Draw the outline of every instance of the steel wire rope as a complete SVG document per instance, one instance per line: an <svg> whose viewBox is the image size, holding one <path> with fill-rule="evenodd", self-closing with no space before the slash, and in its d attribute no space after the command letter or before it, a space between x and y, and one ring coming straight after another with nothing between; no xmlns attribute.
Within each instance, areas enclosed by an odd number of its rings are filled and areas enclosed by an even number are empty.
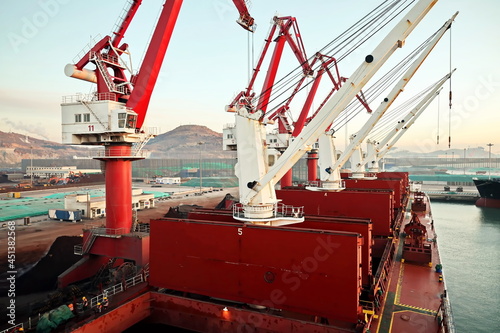
<svg viewBox="0 0 500 333"><path fill-rule="evenodd" d="M430 42L437 32L436 32L416 48L407 56L397 64L376 82L366 90L365 89L364 95L367 101L371 102L393 85L396 80L400 79L404 72L413 64L413 60L428 46ZM341 113L334 124L336 125L334 131L336 132L350 121L364 109L364 106L357 102L357 100L353 100Z"/></svg>
<svg viewBox="0 0 500 333"><path fill-rule="evenodd" d="M425 90L417 94L399 106L393 109L387 114L383 118L377 125L372 132L372 137L376 138L379 136L385 136L389 132L394 129L394 123L397 123L408 114L408 110L414 108L422 99L428 91L429 90Z"/></svg>
<svg viewBox="0 0 500 333"><path fill-rule="evenodd" d="M377 7L369 13L320 50L319 52L323 51L366 20L372 15L375 17L368 21L372 24L378 20L386 20L379 24L377 29L372 29L372 33L368 35L365 34L364 40L357 43L358 47L364 43L403 11L416 0L413 0L402 9L401 9L395 14L396 9L390 13L390 11L396 4L401 3L400 7L396 7L399 9L406 1L402 0L395 0L385 7L381 9L382 5L390 1L387 1ZM300 72L295 74L292 74L302 68L303 64L301 64L294 69L273 85L271 95L275 95L276 97L270 99L268 104L280 98L284 93L291 88L284 89L292 82L297 82L296 78L304 74ZM354 35L359 36L361 32L366 30L367 23L366 23L357 29L358 33L357 35L352 33L349 37L344 39L337 47L341 50L347 47L348 41L352 40ZM341 59L343 59L348 55L353 52L355 48L351 47L348 51L341 55ZM317 53L308 59L308 63L315 57ZM267 112L272 112L279 106L276 106ZM317 64L314 70L317 70L321 64ZM379 8L381 13L373 14L375 11L376 13ZM383 18L388 15L389 12L392 16ZM332 53L335 47L328 52ZM312 80L305 85L307 85L313 82ZM276 93L281 90L285 92ZM304 87L304 86L298 90L301 91ZM343 42L347 45L342 46ZM263 94L267 92L268 91L264 91ZM255 96L254 102L257 98Z"/></svg>
<svg viewBox="0 0 500 333"><path fill-rule="evenodd" d="M150 32L149 37L143 51L141 58L139 62L139 68L135 70L132 67L131 69L137 75L140 68L143 62L148 49L150 44L155 30L162 12L163 8L163 6L161 6L158 10L158 12L151 28Z"/></svg>
<svg viewBox="0 0 500 333"><path fill-rule="evenodd" d="M431 91L430 90L434 88L439 81L429 86L413 96L401 104L394 108L388 112L386 119L383 119L379 126L381 126L387 122L391 118L397 118L401 117L401 112L406 111L410 108L414 108L423 98L427 94Z"/></svg>
<svg viewBox="0 0 500 333"><path fill-rule="evenodd" d="M438 84L440 80L434 83L423 90L416 94L412 97L396 108L394 108L380 124L377 124L372 132L372 136L371 137L377 141L380 141L382 137L386 136L392 131L394 131L395 127L394 123L397 123L403 119L408 115L408 110L413 108L424 99L433 88Z"/></svg>
<svg viewBox="0 0 500 333"><path fill-rule="evenodd" d="M412 1L401 9L405 1L404 1L396 8L396 4L402 1L396 1L393 3L388 5L386 9L380 14L379 13L380 18L375 17L362 26L355 32L356 37L360 36L364 32L366 28L374 24L384 15L392 18L388 19L377 24L372 30L367 32L364 38L361 39L345 53L337 59L338 63L349 55L356 49L363 44L379 31L383 28L403 11L410 5L414 1ZM329 50L331 51L325 52L328 54L337 53L334 49ZM355 36L351 36L351 40L353 40ZM320 52L324 51L322 49Z"/></svg>
<svg viewBox="0 0 500 333"><path fill-rule="evenodd" d="M401 105L397 108L393 109L390 114L385 115L379 123L374 128L371 133L371 139L379 142L382 138L387 136L395 128L394 124L397 123L408 114L408 110L414 108L419 101L424 97L425 91L423 94L419 94L414 96L413 98L403 105Z"/></svg>
<svg viewBox="0 0 500 333"><path fill-rule="evenodd" d="M339 51L343 49L349 45L349 40L351 44L355 37L359 37L363 31L365 31L368 25L383 19L384 15L387 16L390 9L392 9L395 4L401 2L401 0L396 0L381 11L381 14L373 14L374 18L370 19L368 22L356 29L357 33L351 33L350 37L344 39L341 43L347 44L343 46L339 45ZM293 72L294 72L301 68L303 64L301 64L280 80L272 87L273 90L271 94L275 93L276 97L269 99L269 103L273 102L286 93L290 88L283 89L287 86L287 83L296 82L296 78L302 75L302 73L298 73L291 76ZM340 56L340 60L344 59L358 47L363 44L403 11L408 5L397 13L391 17L386 17L384 22L380 23L376 29L372 29L370 34L365 34L364 40L357 42L356 47L352 47L346 52ZM357 25L359 25L375 11L374 10L364 17L334 40L334 41L340 38L351 30ZM322 48L319 52L320 53L327 47L331 45L334 42L330 42L327 46ZM317 64L313 70L316 71L322 64ZM334 53L334 48L327 53L331 54ZM278 106L276 106L268 112L273 112ZM281 83L287 76L291 77L287 80ZM279 94L277 93L280 89L285 91ZM315 56L308 58L308 63L314 57ZM306 87L304 86L298 90L300 91ZM312 81L306 84L306 85L310 84ZM337 59L337 64L340 62ZM330 65L329 70L330 68L334 65ZM277 104L279 105L283 103L283 102ZM379 5L376 9L380 7Z"/></svg>

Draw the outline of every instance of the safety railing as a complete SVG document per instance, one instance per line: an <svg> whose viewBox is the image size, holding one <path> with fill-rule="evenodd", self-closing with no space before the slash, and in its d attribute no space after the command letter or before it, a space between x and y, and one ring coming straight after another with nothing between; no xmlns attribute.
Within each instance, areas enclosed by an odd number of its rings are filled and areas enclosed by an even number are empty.
<svg viewBox="0 0 500 333"><path fill-rule="evenodd" d="M447 333L454 333L456 332L454 324L453 316L450 302L447 296L447 289L441 296L441 303L436 315L436 317L440 322L440 332Z"/></svg>
<svg viewBox="0 0 500 333"><path fill-rule="evenodd" d="M141 274L125 280L125 289L129 288L137 284L144 282L144 276Z"/></svg>
<svg viewBox="0 0 500 333"><path fill-rule="evenodd" d="M140 223L138 224L137 224L134 230L136 232L142 232L149 233L150 231L150 224L148 223Z"/></svg>
<svg viewBox="0 0 500 333"><path fill-rule="evenodd" d="M90 234L89 235L83 244L79 244L74 246L74 255L82 255L88 252L92 246L97 236L103 237L114 238L118 238L125 234L127 234L130 232L125 228L111 228L99 227L92 225L87 225L83 228L86 230L89 230Z"/></svg>
<svg viewBox="0 0 500 333"><path fill-rule="evenodd" d="M90 52L90 57L93 58L98 58L103 61L114 64L120 66L121 66L120 62L118 57L111 55L103 53L102 54L95 52Z"/></svg>
<svg viewBox="0 0 500 333"><path fill-rule="evenodd" d="M281 218L279 217L287 218L285 217L292 218L302 218L304 213L303 206L297 207L289 205L285 205L281 203L278 203L274 205L272 218ZM236 218L245 218L245 206L240 203L233 206L233 216ZM251 209L255 211L255 207Z"/></svg>
<svg viewBox="0 0 500 333"><path fill-rule="evenodd" d="M431 195L449 195L462 196L479 197L479 193L477 192L466 192L448 191L425 191L426 194Z"/></svg>
<svg viewBox="0 0 500 333"><path fill-rule="evenodd" d="M63 96L62 99L62 103L79 103L83 102L106 101L116 101L116 94L115 94L107 92L105 93L81 94Z"/></svg>
<svg viewBox="0 0 500 333"><path fill-rule="evenodd" d="M133 277L130 278L125 281L109 287L104 289L102 293L89 299L89 308L97 308L98 303L102 303L105 297L109 298L110 297L125 291L125 290L141 283L145 282L149 276L149 266L145 265L141 272ZM17 324L6 329L0 332L3 333L18 332L19 328L23 328L23 330L30 330L35 328L40 319L41 313L36 316L30 317L22 323Z"/></svg>
<svg viewBox="0 0 500 333"><path fill-rule="evenodd" d="M107 149L98 151L92 156L99 157L112 157L116 158L131 157L146 157L149 155L149 151L142 150L138 151L131 151L130 154L126 155L121 152L120 148L113 149L112 147Z"/></svg>
<svg viewBox="0 0 500 333"><path fill-rule="evenodd" d="M327 184L332 183L334 182L314 181L307 181L305 185L306 187L317 188L329 188ZM342 189L343 189L346 187L345 182L345 180L341 180L336 183L338 184L337 188Z"/></svg>
<svg viewBox="0 0 500 333"><path fill-rule="evenodd" d="M96 236L93 230L91 230L89 235L83 244L75 245L74 248L74 254L77 255L82 255L88 252L93 244L93 243L95 240Z"/></svg>
<svg viewBox="0 0 500 333"><path fill-rule="evenodd" d="M24 331L24 327L23 323L21 323L14 326L8 328L4 330L0 331L0 333L4 333L19 332L19 329L22 328L23 328Z"/></svg>
<svg viewBox="0 0 500 333"><path fill-rule="evenodd" d="M119 236L129 233L129 230L126 228L110 228L100 227L92 226L94 227L87 229L89 230L95 235L108 237Z"/></svg>
<svg viewBox="0 0 500 333"><path fill-rule="evenodd" d="M89 303L91 308L96 307L98 303L102 303L104 297L109 297L120 293L138 284L142 283L146 281L149 274L149 270L146 266L142 272L126 280L125 281L104 289L102 293L98 295L91 298Z"/></svg>
<svg viewBox="0 0 500 333"><path fill-rule="evenodd" d="M96 36L92 37L91 38L90 42L87 44L85 46L73 59L73 63L75 64L81 60L91 49L93 47L101 40L102 40L102 35L98 34Z"/></svg>

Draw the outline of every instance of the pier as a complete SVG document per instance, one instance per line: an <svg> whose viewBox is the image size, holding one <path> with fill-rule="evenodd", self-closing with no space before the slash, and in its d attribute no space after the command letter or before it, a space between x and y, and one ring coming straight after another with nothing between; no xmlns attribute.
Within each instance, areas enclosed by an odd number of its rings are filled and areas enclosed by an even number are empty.
<svg viewBox="0 0 500 333"><path fill-rule="evenodd" d="M460 186L434 185L430 185L422 184L422 191L428 195L431 200L438 201L454 201L475 203L480 197L478 192L475 186Z"/></svg>

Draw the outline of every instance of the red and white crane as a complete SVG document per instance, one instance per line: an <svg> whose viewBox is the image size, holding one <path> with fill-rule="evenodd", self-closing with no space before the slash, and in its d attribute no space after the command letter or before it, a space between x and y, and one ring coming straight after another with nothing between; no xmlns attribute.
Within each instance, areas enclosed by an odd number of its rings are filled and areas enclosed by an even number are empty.
<svg viewBox="0 0 500 333"><path fill-rule="evenodd" d="M288 16L280 17L274 16L271 28L265 41L264 46L250 80L246 89L240 92L226 108L227 112L236 112L238 108L244 107L252 114L260 110L264 115L269 107L270 101L285 45L288 44L297 59L303 75L294 88L292 94L283 105L278 108L269 118L271 122L277 122L277 132L269 133L267 139L269 148L273 148L279 151L286 149L289 140L292 133L292 129L286 114L294 97L301 87L305 80L313 75L314 71L309 63L299 28L295 17ZM275 43L274 48L260 95L256 97L254 85L270 47L273 42ZM224 140L223 145L225 150L236 150L237 144L234 124L232 125L226 125L223 130L223 134ZM291 184L291 174L289 181Z"/></svg>
<svg viewBox="0 0 500 333"><path fill-rule="evenodd" d="M274 186L283 176L312 146L320 136L347 105L386 61L396 49L402 47L405 39L421 21L437 1L433 0L420 0L391 31L375 49L372 53L366 56L364 61L339 90L333 96L293 141L273 166L268 167L267 160L265 124L269 122L264 117L264 112L260 110L253 112L244 107L237 108L236 119L236 141L238 145L238 163L236 167L236 174L239 179L240 205L236 207L233 215L236 219L252 223L261 223L271 225L289 224L304 221L300 209L283 206L279 210Z"/></svg>
<svg viewBox="0 0 500 333"><path fill-rule="evenodd" d="M287 16L285 17L273 17L273 23L247 88L238 94L226 108L227 112L234 112L241 107L245 107L251 114L261 110L266 115L270 105L277 73L286 42L290 47L297 59L301 73L300 78L295 84L290 87L291 94L267 116L270 122L274 122L278 126L274 131L267 133L267 146L280 152L287 148L291 137L296 137L308 121L312 118L309 113L322 78L325 74L332 82L333 86L325 99L316 111L316 113L323 107L326 101L334 92L340 88L347 78L341 76L338 68L336 59L318 52L313 58L308 59L296 18ZM292 102L297 93L302 89L307 78L312 78L312 83L296 123L289 120L288 113ZM272 42L276 42L260 95L256 96L254 86L264 60ZM229 150L236 150L237 143L235 139L234 125L227 125L224 129L224 149ZM292 182L292 175L291 170L281 179L281 186L290 186ZM357 96L360 101L367 106L363 99ZM270 154L277 158L275 154Z"/></svg>
<svg viewBox="0 0 500 333"><path fill-rule="evenodd" d="M139 144L151 136L143 127L150 100L183 0L170 0L165 2L144 58L138 73L127 76L126 68L120 56L129 50L127 44L120 44L142 0L133 0L125 11L117 30L113 32L114 37L106 36L95 45L75 64L65 66L65 72L69 76L97 83L96 92L89 96L64 97L62 105L62 120L63 144L104 145L104 156L98 158L105 162L106 188L106 227L112 229L123 229L129 232L132 224L131 179L132 161L143 158L132 151L132 144ZM85 67L92 64L96 67L92 70Z"/></svg>
<svg viewBox="0 0 500 333"><path fill-rule="evenodd" d="M300 64L304 76L295 89L298 90L306 77L312 75L313 72L309 63L303 43L298 25L295 17L279 17L275 16L269 33L265 41L262 52L253 71L253 73L246 89L238 94L226 108L227 112L236 112L237 108L244 106L252 113L260 110L267 112L270 103L270 99L283 52L287 42ZM253 101L256 97L254 85L268 51L272 42L275 42L274 50L269 65L264 83L260 94L256 103ZM286 127L286 123L281 125Z"/></svg>
<svg viewBox="0 0 500 333"><path fill-rule="evenodd" d="M143 126L150 100L182 5L184 0L165 0L160 14L138 73L131 73L121 55L130 53L127 43L120 44L142 1L143 0L129 0L115 31L97 42L75 63L66 66L65 71L67 76L91 82L96 84L96 92L87 96L81 95L64 97L61 105L62 113L62 143L67 144L100 145L104 147L103 155L95 158L104 162L106 189L106 228L87 230L84 234L84 241L81 252L86 258L71 272L67 272L60 279L60 284L64 285L92 275L105 258L125 258L133 261L139 266L145 265L149 260L148 244L149 236L138 239L121 236L133 232L132 205L132 161L142 159L141 149L148 139L155 135ZM238 7L241 13L249 16L244 7ZM131 149L135 143L136 150ZM88 252L95 256L87 256Z"/></svg>

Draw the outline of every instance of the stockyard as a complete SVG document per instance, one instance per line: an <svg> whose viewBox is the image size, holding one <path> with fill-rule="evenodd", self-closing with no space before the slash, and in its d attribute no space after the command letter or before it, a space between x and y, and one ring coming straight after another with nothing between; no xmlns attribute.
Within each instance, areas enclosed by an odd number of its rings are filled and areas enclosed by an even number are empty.
<svg viewBox="0 0 500 333"><path fill-rule="evenodd" d="M71 222L48 219L47 209L63 207L64 196L76 192L86 192L95 193L104 192L104 185L98 185L79 189L71 188L62 188L34 191L23 191L21 200L2 200L0 219L0 266L2 274L0 288L2 292L0 300L2 304L10 305L10 300L15 300L9 312L9 307L2 307L0 331L10 326L11 319L18 323L33 315L35 304L40 304L40 300L50 300L55 297L53 293L57 286L57 276L78 261L82 257L74 254L74 246L82 243L82 231L84 227L94 226L98 227L105 224L105 217L90 220L86 219L79 222ZM195 204L208 208L214 208L227 194L236 195L238 188L187 188L163 186L152 189L150 185L143 185L143 191L155 193L155 203L154 207L137 211L137 223L146 224L152 219L163 218L172 207Z"/></svg>

